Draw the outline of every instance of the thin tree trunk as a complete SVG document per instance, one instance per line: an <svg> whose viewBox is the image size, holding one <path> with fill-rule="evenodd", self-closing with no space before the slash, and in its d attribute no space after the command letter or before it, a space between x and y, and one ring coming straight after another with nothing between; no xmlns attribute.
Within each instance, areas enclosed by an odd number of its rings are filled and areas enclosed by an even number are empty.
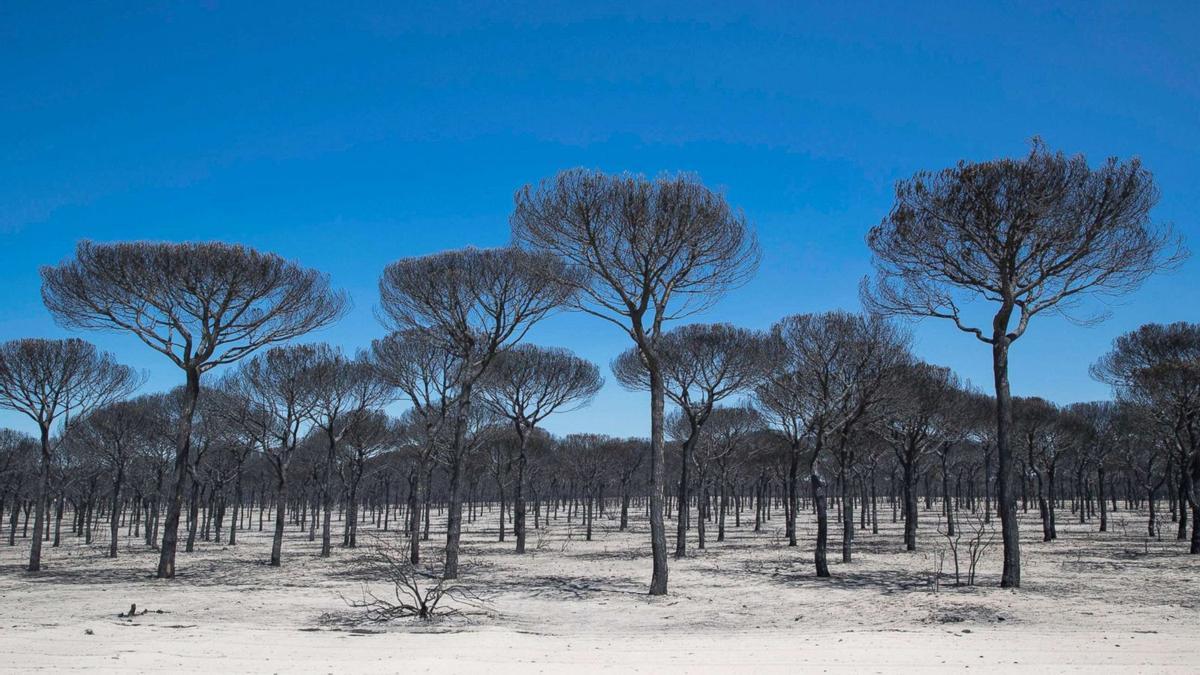
<svg viewBox="0 0 1200 675"><path fill-rule="evenodd" d="M108 557L112 558L116 558L118 554L119 521L117 516L120 505L120 499L121 489L124 479L124 462L118 464L113 485L113 493L111 499L110 528L110 543Z"/></svg>
<svg viewBox="0 0 1200 675"><path fill-rule="evenodd" d="M791 446L787 488L786 517L785 529L788 540L788 546L794 547L798 545L797 540L797 530L796 526L797 512L799 507L798 480L800 456L798 442L793 441Z"/></svg>
<svg viewBox="0 0 1200 675"><path fill-rule="evenodd" d="M811 476L811 484L817 519L817 537L814 558L817 577L829 577L830 573L828 568L827 555L828 522L826 488L826 483L814 466Z"/></svg>
<svg viewBox="0 0 1200 675"><path fill-rule="evenodd" d="M1097 484L1100 509L1100 521L1099 532L1106 532L1108 528L1107 508L1105 501L1105 469L1102 465L1097 468L1098 478L1098 484Z"/></svg>
<svg viewBox="0 0 1200 675"><path fill-rule="evenodd" d="M686 557L686 541L687 531L690 526L690 494L689 490L691 455L691 447L697 431L693 428L690 432L689 438L681 445L681 456L680 477L677 496L677 535L676 546L674 555L677 559Z"/></svg>
<svg viewBox="0 0 1200 675"><path fill-rule="evenodd" d="M34 499L35 516L34 521L34 531L35 535L32 539L27 570L33 572L39 571L41 566L42 532L48 506L49 482L50 476L51 456L49 434L49 428L46 424L40 427L41 458Z"/></svg>
<svg viewBox="0 0 1200 675"><path fill-rule="evenodd" d="M668 564L667 560L665 526L663 518L665 454L664 433L665 399L664 384L657 363L649 368L650 374L649 380L651 396L651 456L649 496L649 514L653 562L653 572L649 591L649 595L666 595L668 587Z"/></svg>
<svg viewBox="0 0 1200 675"><path fill-rule="evenodd" d="M285 506L288 496L288 487L286 479L286 469L281 466L277 466L277 479L275 525L270 561L270 565L276 567L281 566L281 550L285 524Z"/></svg>

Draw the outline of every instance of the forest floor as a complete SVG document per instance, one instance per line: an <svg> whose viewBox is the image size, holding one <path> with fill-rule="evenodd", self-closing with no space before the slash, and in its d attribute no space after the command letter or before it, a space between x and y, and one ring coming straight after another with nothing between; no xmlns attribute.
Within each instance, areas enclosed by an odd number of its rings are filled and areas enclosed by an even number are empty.
<svg viewBox="0 0 1200 675"><path fill-rule="evenodd" d="M65 532L62 547L45 549L42 573L23 572L28 540L0 547L0 671L374 672L750 672L881 672L943 670L1050 672L1195 672L1195 647L1200 628L1200 561L1164 527L1162 541L1146 538L1144 513L1113 513L1111 531L1103 534L1061 512L1058 541L1043 544L1035 511L1022 515L1023 583L1019 592L999 589L999 541L980 564L979 586L954 587L952 558L947 554L939 588L932 583L938 550L945 546L936 529L937 511L922 512L918 553L904 553L900 527L886 510L879 535L856 531L853 562L841 564L839 530L831 538L832 579L815 578L811 561L815 524L807 513L801 522L799 548L787 547L780 514L756 534L751 526L730 527L726 542L717 542L712 527L707 550L696 550L694 531L690 558L670 561L670 596L647 597L650 566L647 522L634 518L632 531L619 532L611 513L597 519L593 541L585 541L583 527L560 520L530 537L528 554L515 555L512 541L497 543L497 513L486 511L465 529L461 582L484 599L477 605L456 605L463 613L425 624L414 619L372 624L345 601L360 597L363 584L384 593L371 571L367 536L356 550L338 547L324 560L305 532L288 527L282 568L267 567L269 532L243 531L236 547L199 541L195 553L180 552L176 580L153 580L157 554L130 538L122 541L119 559L106 559L106 528L91 547ZM132 618L118 617L133 603L149 613ZM425 550L435 554L443 535L435 531Z"/></svg>

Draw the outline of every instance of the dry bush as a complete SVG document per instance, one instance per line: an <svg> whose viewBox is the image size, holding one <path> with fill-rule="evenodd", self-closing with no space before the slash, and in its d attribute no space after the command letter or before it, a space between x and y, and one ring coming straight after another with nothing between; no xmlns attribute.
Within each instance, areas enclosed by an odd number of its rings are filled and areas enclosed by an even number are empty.
<svg viewBox="0 0 1200 675"><path fill-rule="evenodd" d="M967 578L966 585L971 586L975 585L977 565L995 541L996 531L993 525L987 521L979 511L955 511L953 534L946 527L944 521L939 521L938 530L946 542L946 549L950 552L954 567L955 586L962 585L960 569L960 551L966 552ZM940 577L940 565L938 571Z"/></svg>
<svg viewBox="0 0 1200 675"><path fill-rule="evenodd" d="M344 599L350 607L364 610L367 620L375 622L384 622L396 619L414 617L423 620L431 620L438 616L449 616L461 614L460 608L446 606L441 603L447 599L470 606L479 606L483 603L479 595L456 580L447 580L442 575L443 561L433 560L421 565L412 565L404 541L397 541L373 534L368 545L370 551L371 571L382 581L391 582L393 598L380 597L363 584L361 600Z"/></svg>

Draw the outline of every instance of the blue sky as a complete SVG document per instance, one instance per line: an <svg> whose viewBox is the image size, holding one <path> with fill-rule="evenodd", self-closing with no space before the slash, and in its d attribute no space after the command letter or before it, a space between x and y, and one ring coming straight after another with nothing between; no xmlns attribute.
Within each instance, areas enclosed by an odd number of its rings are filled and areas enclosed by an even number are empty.
<svg viewBox="0 0 1200 675"><path fill-rule="evenodd" d="M1155 174L1163 195L1154 217L1174 225L1198 247L1200 151L1200 6L1195 3L1016 3L774 4L518 3L421 7L398 3L250 3L76 4L4 2L0 15L0 339L65 335L40 303L37 268L68 256L78 238L240 241L326 271L354 297L355 309L342 323L310 336L355 349L383 333L374 316L378 273L392 259L463 246L503 245L515 189L571 166L649 173L689 170L725 193L757 227L765 254L758 276L700 318L765 328L784 314L859 307L856 284L871 269L863 235L889 211L893 182L922 169L1025 153L1031 136L1091 160L1138 155ZM1197 320L1198 260L1114 304L1110 321L1085 329L1051 316L1036 322L1013 350L1013 392L1067 402L1107 396L1086 370L1119 333L1149 321ZM644 396L608 385L592 407L550 420L550 430L641 434L648 428ZM916 352L984 386L991 382L987 349L943 322L927 321L915 327ZM568 347L606 367L629 339L596 318L568 314L546 321L530 336L536 342ZM91 333L84 336L149 373L148 391L176 385L182 375L128 335ZM30 428L12 414L0 413L0 424Z"/></svg>

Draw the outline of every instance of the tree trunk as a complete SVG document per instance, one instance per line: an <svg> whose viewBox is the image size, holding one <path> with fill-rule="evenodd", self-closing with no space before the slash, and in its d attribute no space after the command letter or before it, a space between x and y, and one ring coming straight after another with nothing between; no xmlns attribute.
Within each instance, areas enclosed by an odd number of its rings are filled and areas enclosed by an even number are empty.
<svg viewBox="0 0 1200 675"><path fill-rule="evenodd" d="M1177 499L1179 515L1178 519L1177 540L1186 540L1188 528L1188 491L1186 471L1187 471L1187 466L1181 466L1179 483L1177 487Z"/></svg>
<svg viewBox="0 0 1200 675"><path fill-rule="evenodd" d="M1189 553L1195 555L1200 553L1200 505L1193 504L1191 508L1192 514L1192 527Z"/></svg>
<svg viewBox="0 0 1200 675"><path fill-rule="evenodd" d="M791 445L787 492L786 524L785 528L789 546L793 547L797 546L797 534L796 521L799 504L798 481L800 454L798 440L793 440Z"/></svg>
<svg viewBox="0 0 1200 675"><path fill-rule="evenodd" d="M811 483L817 518L817 535L814 559L815 559L816 575L820 577L829 577L827 558L828 521L827 510L826 483L814 466L811 475Z"/></svg>
<svg viewBox="0 0 1200 675"><path fill-rule="evenodd" d="M916 551L916 534L918 514L917 499L915 492L915 460L903 461L903 490L904 512L904 539L906 551Z"/></svg>
<svg viewBox="0 0 1200 675"><path fill-rule="evenodd" d="M362 472L362 467L356 467L354 476L352 477L347 504L345 545L349 548L356 548L356 536L359 517L359 503L358 490Z"/></svg>
<svg viewBox="0 0 1200 675"><path fill-rule="evenodd" d="M461 390L456 413L450 481L449 486L447 522L447 533L443 579L458 579L458 559L462 522L462 467L464 460L466 437L466 430L470 408L471 387L467 385Z"/></svg>
<svg viewBox="0 0 1200 675"><path fill-rule="evenodd" d="M1157 533L1155 495L1155 490L1152 486L1148 491L1148 505L1149 513L1147 525L1149 537L1155 537Z"/></svg>
<svg viewBox="0 0 1200 675"><path fill-rule="evenodd" d="M1009 434L1012 422L1012 405L1008 374L1008 347L1007 326L1013 307L1008 307L999 312L994 320L993 345L993 365L996 400L997 435L996 440L998 464L997 485L998 499L997 510L1001 520L1003 551L1003 568L1001 578L1001 587L1016 588L1020 586L1020 555L1019 532L1015 500L1012 491L1012 458Z"/></svg>
<svg viewBox="0 0 1200 675"><path fill-rule="evenodd" d="M984 506L985 510L984 517L984 524L991 524L992 503L991 505L991 452L985 452L984 457Z"/></svg>
<svg viewBox="0 0 1200 675"><path fill-rule="evenodd" d="M681 445L681 457L680 478L677 497L677 541L674 555L677 559L686 557L686 538L690 523L690 496L689 492L691 453L692 444L696 436L696 428L691 428L688 439Z"/></svg>
<svg viewBox="0 0 1200 675"><path fill-rule="evenodd" d="M118 554L118 544L119 526L118 511L120 507L120 497L121 489L124 479L124 467L123 463L119 463L116 470L116 475L113 485L113 493L111 499L110 526L110 543L108 557L112 558L116 558Z"/></svg>
<svg viewBox="0 0 1200 675"><path fill-rule="evenodd" d="M1037 485L1039 513L1043 529L1043 541L1048 542L1052 540L1052 533L1050 524L1049 507L1047 501L1045 485L1040 472L1037 475Z"/></svg>
<svg viewBox="0 0 1200 675"><path fill-rule="evenodd" d="M327 436L327 450L324 474L321 481L320 497L322 516L322 531L320 557L329 557L331 553L331 527L333 499L332 490L332 477L336 460L336 439L332 422L326 430Z"/></svg>
<svg viewBox="0 0 1200 675"><path fill-rule="evenodd" d="M176 442L175 477L168 500L166 517L163 526L163 535L159 562L156 574L157 578L174 578L175 574L178 529L182 506L182 500L189 463L191 434L197 402L200 392L200 371L194 367L185 368L186 377L184 406L180 416Z"/></svg>
<svg viewBox="0 0 1200 675"><path fill-rule="evenodd" d="M40 562L42 545L42 533L48 506L49 485L51 461L51 454L48 425L41 425L40 434L41 459L34 498L34 508L35 512L34 527L35 535L32 539L27 570L31 572L38 572L41 566Z"/></svg>
<svg viewBox="0 0 1200 675"><path fill-rule="evenodd" d="M413 469L409 475L408 516L408 525L410 541L410 547L409 560L412 565L420 565L420 543L421 507L420 494L422 477L425 473L424 460L422 459L417 467Z"/></svg>
<svg viewBox="0 0 1200 675"><path fill-rule="evenodd" d="M1097 470L1098 478L1098 495L1100 507L1100 521L1099 532L1106 532L1108 528L1107 509L1105 501L1105 486L1106 474L1104 466L1099 466Z"/></svg>
<svg viewBox="0 0 1200 675"><path fill-rule="evenodd" d="M593 496L594 490L590 486L586 492L586 501L585 522L586 528L585 541L592 541L593 533L593 504L595 500Z"/></svg>
<svg viewBox="0 0 1200 675"><path fill-rule="evenodd" d="M232 546L237 544L236 535L238 530L242 525L242 519L244 512L243 471L244 455L242 455L243 459L239 461L236 471L235 482L235 501L230 524L228 544Z"/></svg>
<svg viewBox="0 0 1200 675"><path fill-rule="evenodd" d="M624 531L628 526L628 514L630 503L630 497L626 483L622 481L621 492L621 509L619 530Z"/></svg>
<svg viewBox="0 0 1200 675"><path fill-rule="evenodd" d="M1186 504L1181 503L1181 513L1186 513L1186 506L1190 504L1192 515L1192 527L1189 553L1195 555L1200 553L1200 495L1197 494L1200 489L1200 450L1192 450L1188 464L1184 469L1184 474L1186 481Z"/></svg>
<svg viewBox="0 0 1200 675"><path fill-rule="evenodd" d="M288 496L286 477L286 468L282 466L277 466L277 487L275 525L270 561L270 566L281 567L281 550L285 524L285 506Z"/></svg>
<svg viewBox="0 0 1200 675"><path fill-rule="evenodd" d="M954 508L949 489L948 459L949 447L943 447L941 455L942 477L942 493L944 512L948 536L955 537L955 528L953 514Z"/></svg>
<svg viewBox="0 0 1200 675"><path fill-rule="evenodd" d="M875 467L873 465L870 473L870 482L871 520L872 534L879 534L878 511L878 482L876 478Z"/></svg>
<svg viewBox="0 0 1200 675"><path fill-rule="evenodd" d="M664 432L665 395L661 372L657 363L653 363L650 368L651 418L651 456L649 496L649 514L653 562L653 572L649 591L649 595L666 595L668 587L668 568L663 507L665 489L665 455Z"/></svg>
<svg viewBox="0 0 1200 675"><path fill-rule="evenodd" d="M728 482L723 474L720 480L720 485L718 507L718 534L717 541L721 542L725 541L726 528L725 527L728 502Z"/></svg>
<svg viewBox="0 0 1200 675"><path fill-rule="evenodd" d="M1055 464L1051 464L1048 471L1048 519L1050 540L1057 540L1056 521L1056 496L1057 492L1056 481L1056 468Z"/></svg>
<svg viewBox="0 0 1200 675"><path fill-rule="evenodd" d="M513 494L513 527L516 540L516 553L521 554L526 552L526 508L524 492L525 475L527 463L526 448L526 434L518 432L518 439L519 445L518 450L516 479Z"/></svg>
<svg viewBox="0 0 1200 675"><path fill-rule="evenodd" d="M201 485L191 477L190 471L189 474L190 489L189 498L188 537L187 536L185 551L190 552L194 551L195 538L198 524L198 506L199 494L201 490Z"/></svg>
<svg viewBox="0 0 1200 675"><path fill-rule="evenodd" d="M842 563L849 563L852 559L852 553L851 549L853 536L854 514L854 507L851 495L850 482L843 468L840 480L841 486L842 520Z"/></svg>

